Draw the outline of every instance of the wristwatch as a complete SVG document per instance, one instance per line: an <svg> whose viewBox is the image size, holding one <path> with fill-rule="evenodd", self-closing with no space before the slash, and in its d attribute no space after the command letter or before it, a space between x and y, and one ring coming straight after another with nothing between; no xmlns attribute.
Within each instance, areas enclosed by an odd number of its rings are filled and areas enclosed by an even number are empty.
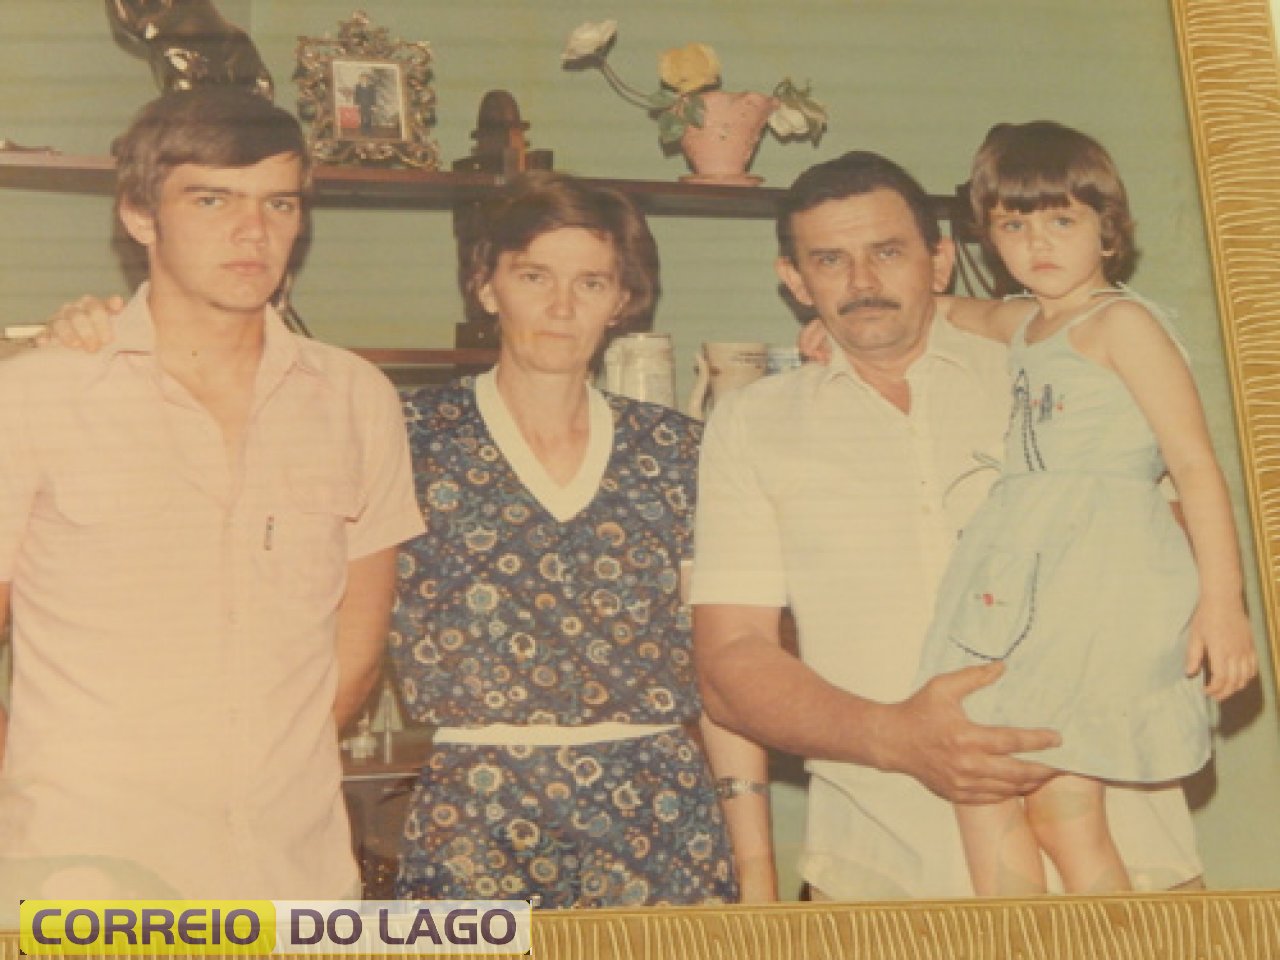
<svg viewBox="0 0 1280 960"><path fill-rule="evenodd" d="M716 782L716 794L721 800L726 800L749 794L767 795L769 791L768 783L731 777L721 777Z"/></svg>

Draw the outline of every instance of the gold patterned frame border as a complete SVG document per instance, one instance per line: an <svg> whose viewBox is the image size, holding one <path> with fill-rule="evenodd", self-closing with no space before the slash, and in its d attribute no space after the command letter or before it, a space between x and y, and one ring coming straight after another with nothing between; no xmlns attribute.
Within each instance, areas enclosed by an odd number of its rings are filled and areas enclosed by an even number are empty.
<svg viewBox="0 0 1280 960"><path fill-rule="evenodd" d="M857 905L790 904L750 907L553 911L534 915L532 957L542 960L1149 960L1274 960L1280 956L1280 892L1238 892L1225 894L1190 893L988 901L927 901ZM19 960L18 937L11 934L0 939L0 960ZM407 954L385 953L379 959Z"/></svg>
<svg viewBox="0 0 1280 960"><path fill-rule="evenodd" d="M1280 685L1280 644L1277 588L1280 571L1280 174L1280 85L1273 27L1266 0L1171 0L1188 112L1206 222L1227 363L1236 412L1275 681Z"/></svg>
<svg viewBox="0 0 1280 960"><path fill-rule="evenodd" d="M1229 892L905 903L548 912L534 917L534 956L543 960L907 960L1280 960L1280 891ZM1170 0L1206 219L1227 361L1235 403L1274 671L1280 684L1277 602L1280 570L1280 79L1267 0ZM17 935L0 935L0 960L19 957Z"/></svg>

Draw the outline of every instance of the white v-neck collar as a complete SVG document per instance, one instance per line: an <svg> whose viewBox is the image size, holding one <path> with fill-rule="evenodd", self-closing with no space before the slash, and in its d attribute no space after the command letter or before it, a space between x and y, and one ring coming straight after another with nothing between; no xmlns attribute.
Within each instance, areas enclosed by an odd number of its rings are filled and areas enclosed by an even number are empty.
<svg viewBox="0 0 1280 960"><path fill-rule="evenodd" d="M613 413L607 401L593 386L584 383L588 398L588 443L583 461L575 477L562 486L551 477L529 447L497 387L496 367L475 377L475 395L478 411L496 445L527 490L557 521L566 522L585 509L598 491L610 458L613 444Z"/></svg>

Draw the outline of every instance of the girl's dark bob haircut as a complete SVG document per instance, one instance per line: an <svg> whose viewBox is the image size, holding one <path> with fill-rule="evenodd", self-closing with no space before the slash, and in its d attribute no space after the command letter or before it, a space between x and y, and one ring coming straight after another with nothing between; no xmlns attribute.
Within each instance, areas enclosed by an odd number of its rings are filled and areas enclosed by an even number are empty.
<svg viewBox="0 0 1280 960"><path fill-rule="evenodd" d="M1100 216L1105 278L1112 283L1128 280L1136 264L1135 227L1130 212L1125 188L1112 158L1097 141L1083 133L1051 121L1035 121L1022 124L1000 124L991 128L973 161L969 193L974 219L989 256L995 256L988 240L992 211L999 207L1009 211L1023 213L1068 206L1072 200L1093 208Z"/></svg>

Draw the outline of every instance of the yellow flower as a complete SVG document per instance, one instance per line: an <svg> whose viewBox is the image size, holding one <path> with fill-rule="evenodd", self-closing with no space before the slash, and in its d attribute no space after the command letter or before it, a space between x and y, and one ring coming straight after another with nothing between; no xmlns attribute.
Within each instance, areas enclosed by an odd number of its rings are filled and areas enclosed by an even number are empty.
<svg viewBox="0 0 1280 960"><path fill-rule="evenodd" d="M713 85L719 80L721 65L716 53L710 46L700 43L691 43L684 46L663 51L659 59L659 71L662 82L681 94L690 94Z"/></svg>

